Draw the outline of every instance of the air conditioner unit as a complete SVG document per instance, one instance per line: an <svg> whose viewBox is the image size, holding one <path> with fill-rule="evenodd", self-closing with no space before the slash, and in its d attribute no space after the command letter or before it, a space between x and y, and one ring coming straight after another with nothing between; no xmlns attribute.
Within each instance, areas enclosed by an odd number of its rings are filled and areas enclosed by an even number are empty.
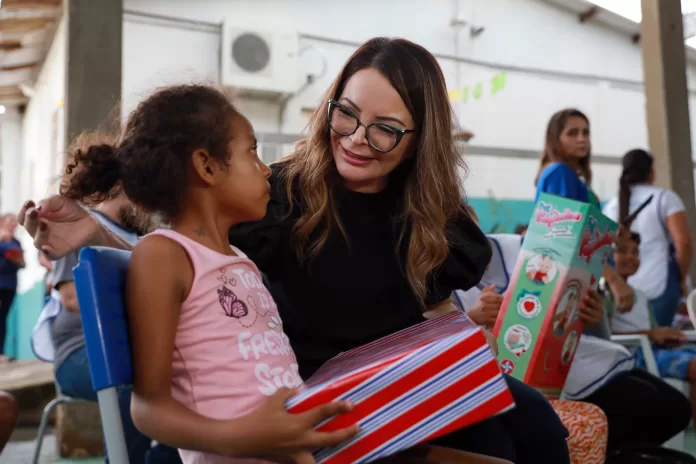
<svg viewBox="0 0 696 464"><path fill-rule="evenodd" d="M301 83L298 74L298 34L293 31L278 29L261 30L242 27L234 24L224 23L222 35L221 84L237 91L240 95L259 98L276 98L296 92Z"/></svg>

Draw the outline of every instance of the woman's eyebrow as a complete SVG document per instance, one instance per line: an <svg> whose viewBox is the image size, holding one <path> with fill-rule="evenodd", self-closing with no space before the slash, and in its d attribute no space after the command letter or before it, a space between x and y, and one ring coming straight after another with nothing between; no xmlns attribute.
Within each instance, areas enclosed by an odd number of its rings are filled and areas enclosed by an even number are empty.
<svg viewBox="0 0 696 464"><path fill-rule="evenodd" d="M406 128L406 124L398 118L386 116L377 116L375 119L382 121L389 121L396 122L400 124ZM345 101L347 102L352 106L359 112L361 112L362 111L358 105L347 97L344 97L340 99Z"/></svg>

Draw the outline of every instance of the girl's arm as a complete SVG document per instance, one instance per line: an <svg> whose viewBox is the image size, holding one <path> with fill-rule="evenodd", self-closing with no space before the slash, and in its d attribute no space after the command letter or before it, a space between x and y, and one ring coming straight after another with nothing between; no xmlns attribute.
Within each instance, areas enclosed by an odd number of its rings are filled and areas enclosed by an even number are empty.
<svg viewBox="0 0 696 464"><path fill-rule="evenodd" d="M646 330L627 332L615 332L618 334L639 334L648 336L651 342L659 346L677 347L689 342L686 336L680 329L669 327L661 327L659 328L653 328Z"/></svg>
<svg viewBox="0 0 696 464"><path fill-rule="evenodd" d="M193 279L193 272L185 251L174 242L164 237L153 236L144 239L135 247L129 266L127 281L127 303L134 373L133 396L131 410L135 425L143 433L154 440L179 448L208 451L224 454L230 449L226 446L235 434L228 423L208 419L190 410L171 397L172 359L181 303L187 294Z"/></svg>
<svg viewBox="0 0 696 464"><path fill-rule="evenodd" d="M683 281L685 276L689 274L689 269L693 253L691 237L689 230L686 214L682 211L671 215L666 218L666 227L674 245L676 258L679 266L680 274Z"/></svg>
<svg viewBox="0 0 696 464"><path fill-rule="evenodd" d="M616 301L616 311L623 313L628 312L632 309L635 302L634 293L632 289L624 279L610 266L606 264L603 275Z"/></svg>
<svg viewBox="0 0 696 464"><path fill-rule="evenodd" d="M194 412L171 397L172 359L181 305L189 291L193 278L193 271L185 251L175 242L160 236L151 236L142 240L133 251L127 279L127 301L134 371L134 381L131 411L135 425L143 433L154 440L174 447L234 456L252 456L270 453L274 455L293 455L299 451L306 453L315 446L340 443L357 433L357 427L330 433L321 433L313 430L313 426L324 419L349 410L349 405L345 401L322 406L303 414L288 414L283 404L291 395L286 391L281 391L248 416L230 420L213 420Z"/></svg>

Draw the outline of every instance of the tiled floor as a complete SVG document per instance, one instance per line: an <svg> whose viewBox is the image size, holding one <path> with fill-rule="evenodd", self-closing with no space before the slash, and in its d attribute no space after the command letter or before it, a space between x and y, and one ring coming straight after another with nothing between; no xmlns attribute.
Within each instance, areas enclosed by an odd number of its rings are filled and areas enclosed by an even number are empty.
<svg viewBox="0 0 696 464"><path fill-rule="evenodd" d="M692 426L687 431L685 438L685 451L689 452L691 455L696 456L696 432Z"/></svg>
<svg viewBox="0 0 696 464"><path fill-rule="evenodd" d="M32 441L16 441L10 443L0 457L0 464L31 464L31 459L33 454L35 443ZM48 435L45 439L40 460L40 464L96 464L105 462L103 458L65 459L56 459L55 438L53 435ZM686 437L686 450L696 457L696 433L693 428L689 428Z"/></svg>
<svg viewBox="0 0 696 464"><path fill-rule="evenodd" d="M31 440L11 441L0 456L0 464L31 464L32 459L35 447L35 441ZM56 451L55 436L51 434L45 437L39 461L42 464L49 464L58 463L65 464L69 463L80 464L91 464L104 463L104 458L65 459L58 459Z"/></svg>

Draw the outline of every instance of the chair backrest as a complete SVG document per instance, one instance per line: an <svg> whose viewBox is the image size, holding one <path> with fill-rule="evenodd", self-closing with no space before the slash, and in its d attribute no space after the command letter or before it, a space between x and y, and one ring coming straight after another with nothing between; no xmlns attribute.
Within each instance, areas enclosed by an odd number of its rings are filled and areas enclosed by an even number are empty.
<svg viewBox="0 0 696 464"><path fill-rule="evenodd" d="M75 284L85 336L93 386L97 391L112 387L132 384L132 367L129 334L125 311L124 292L126 276L131 252L101 247L87 247L81 250L78 264L74 269Z"/></svg>

